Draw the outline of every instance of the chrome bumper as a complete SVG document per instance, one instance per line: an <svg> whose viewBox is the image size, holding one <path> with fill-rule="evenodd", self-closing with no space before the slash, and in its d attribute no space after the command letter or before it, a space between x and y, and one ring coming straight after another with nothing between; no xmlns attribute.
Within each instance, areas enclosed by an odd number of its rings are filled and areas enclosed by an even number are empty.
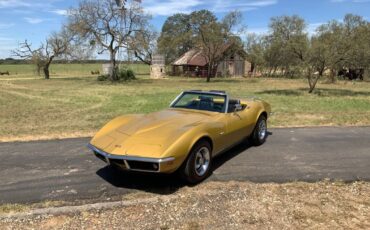
<svg viewBox="0 0 370 230"><path fill-rule="evenodd" d="M162 165L166 163L172 163L175 159L174 157L162 158L149 158L129 156L115 155L105 152L101 150L90 144L86 146L93 151L96 157L97 157L105 162L109 165L113 164L118 166L122 169L126 170L142 172L152 172L157 173L161 172Z"/></svg>

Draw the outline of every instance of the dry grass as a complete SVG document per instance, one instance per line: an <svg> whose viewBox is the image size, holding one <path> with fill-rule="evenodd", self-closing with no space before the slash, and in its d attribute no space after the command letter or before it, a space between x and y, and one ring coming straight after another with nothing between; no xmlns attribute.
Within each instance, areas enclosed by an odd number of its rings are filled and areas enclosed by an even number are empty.
<svg viewBox="0 0 370 230"><path fill-rule="evenodd" d="M370 125L370 82L345 82L341 81L334 84L319 84L315 93L311 95L307 93L307 82L303 79L294 80L282 79L216 79L208 84L202 79L173 78L165 80L152 80L145 78L130 82L115 84L97 82L93 77L71 77L71 78L44 80L40 79L26 80L0 80L0 141L29 140L72 137L90 136L105 123L114 117L122 114L137 113L146 113L164 109L180 91L188 89L219 89L226 90L236 97L247 97L255 95L270 102L275 113L270 122L271 127L314 126L349 126Z"/></svg>
<svg viewBox="0 0 370 230"><path fill-rule="evenodd" d="M365 182L356 182L349 184L335 182L305 183L301 182L284 184L259 184L239 182L208 182L195 187L182 188L171 197L158 195L154 202L134 204L130 206L72 213L66 215L44 216L37 216L21 219L13 218L0 220L0 228L5 229L111 229L115 228L124 229L301 229L305 228L314 229L370 229L370 184Z"/></svg>
<svg viewBox="0 0 370 230"><path fill-rule="evenodd" d="M85 76L92 76L91 71L98 71L102 74L102 64L52 64L50 68L50 73L52 78L56 78L76 76L82 77ZM39 79L43 77L36 75L36 66L29 64L18 64L12 65L0 64L0 72L2 71L4 72L9 71L11 75L6 75L0 76L0 80L5 79ZM149 75L150 70L148 65L140 64L132 64L128 65L124 65L125 67L134 70L138 74L144 74Z"/></svg>

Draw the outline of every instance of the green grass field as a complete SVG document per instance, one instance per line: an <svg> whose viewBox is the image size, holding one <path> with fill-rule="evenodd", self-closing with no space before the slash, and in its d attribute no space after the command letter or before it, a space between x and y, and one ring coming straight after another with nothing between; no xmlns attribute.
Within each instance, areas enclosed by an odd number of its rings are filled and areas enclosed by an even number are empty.
<svg viewBox="0 0 370 230"><path fill-rule="evenodd" d="M11 80L6 76L0 77L0 141L25 140L82 136L91 135L105 123L116 116L123 114L136 113L148 113L166 108L176 95L187 89L213 89L226 90L234 96L243 98L253 96L257 96L271 103L274 114L270 120L270 126L275 127L334 125L342 126L359 125L370 125L370 82L355 82L339 81L335 84L329 84L319 83L315 92L311 95L307 93L307 82L303 79L290 80L286 79L213 79L211 83L206 83L204 79L191 79L174 77L169 79L159 80L152 80L145 76L139 76L139 79L131 82L113 84L109 82L98 82L95 77L89 77L79 73L77 77L56 78L48 80L37 78L29 79L15 78ZM73 68L61 67L69 71L74 72Z"/></svg>

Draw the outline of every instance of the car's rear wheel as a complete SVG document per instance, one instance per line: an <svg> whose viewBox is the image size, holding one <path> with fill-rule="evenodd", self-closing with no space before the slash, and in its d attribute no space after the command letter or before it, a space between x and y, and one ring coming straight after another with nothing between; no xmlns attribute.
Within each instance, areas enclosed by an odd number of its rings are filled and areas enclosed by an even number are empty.
<svg viewBox="0 0 370 230"><path fill-rule="evenodd" d="M265 116L263 115L261 115L258 120L252 134L249 139L252 144L256 146L259 146L263 144L266 140L268 134L267 131L267 120Z"/></svg>
<svg viewBox="0 0 370 230"><path fill-rule="evenodd" d="M181 170L181 175L188 183L193 184L199 183L209 176L212 160L211 146L207 141L203 140L197 143L192 149L188 157Z"/></svg>

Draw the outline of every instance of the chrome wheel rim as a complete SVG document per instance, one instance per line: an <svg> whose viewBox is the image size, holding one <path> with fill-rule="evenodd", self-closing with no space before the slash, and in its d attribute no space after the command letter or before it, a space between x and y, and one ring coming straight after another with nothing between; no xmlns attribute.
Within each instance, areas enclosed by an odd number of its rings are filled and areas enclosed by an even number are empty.
<svg viewBox="0 0 370 230"><path fill-rule="evenodd" d="M210 152L208 148L206 147L202 147L197 151L195 159L195 171L198 176L204 176L206 173L208 169L210 161Z"/></svg>
<svg viewBox="0 0 370 230"><path fill-rule="evenodd" d="M259 123L258 131L259 139L261 140L265 139L267 132L267 127L266 122L265 120L261 120Z"/></svg>

